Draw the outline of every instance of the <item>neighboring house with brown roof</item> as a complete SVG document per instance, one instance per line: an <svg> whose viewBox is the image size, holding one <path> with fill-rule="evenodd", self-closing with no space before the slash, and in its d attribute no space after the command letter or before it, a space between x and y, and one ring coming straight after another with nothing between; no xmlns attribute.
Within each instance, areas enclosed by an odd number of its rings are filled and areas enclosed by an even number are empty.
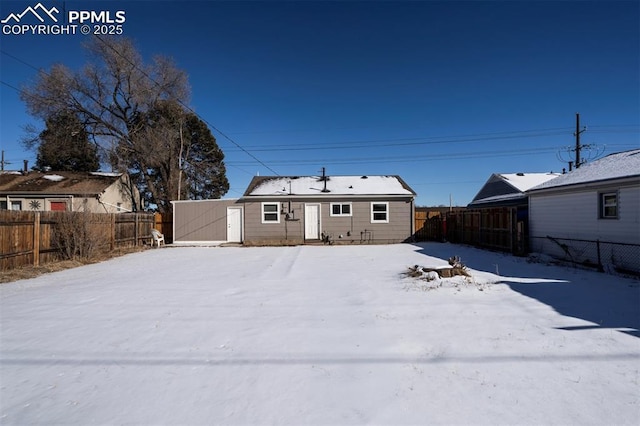
<svg viewBox="0 0 640 426"><path fill-rule="evenodd" d="M174 201L174 242L217 242L221 241L242 242L249 244L300 244L308 242L325 241L348 243L391 243L408 241L414 233L414 200L416 193L398 176L255 176L241 198L232 200Z"/></svg>
<svg viewBox="0 0 640 426"><path fill-rule="evenodd" d="M92 172L65 172L4 172L0 174L0 209L9 210L54 211L85 211L97 213L108 213L129 212L134 210L133 199L139 205L139 192L131 184L126 174L118 173ZM133 190L134 197L130 196Z"/></svg>

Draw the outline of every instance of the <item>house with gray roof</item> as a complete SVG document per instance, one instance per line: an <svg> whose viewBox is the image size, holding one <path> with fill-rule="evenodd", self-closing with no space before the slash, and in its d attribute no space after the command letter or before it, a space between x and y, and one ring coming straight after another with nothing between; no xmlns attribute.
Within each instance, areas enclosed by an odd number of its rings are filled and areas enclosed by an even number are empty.
<svg viewBox="0 0 640 426"><path fill-rule="evenodd" d="M217 242L221 241L240 242L251 245L300 244L315 242L354 244L365 243L395 243L409 240L414 233L414 201L416 193L398 176L254 176L241 198L234 200L174 201L174 242Z"/></svg>
<svg viewBox="0 0 640 426"><path fill-rule="evenodd" d="M587 263L600 266L612 265L619 269L627 269L640 272L640 149L611 154L530 189L526 192L529 198L530 246L533 251L570 259L578 263Z"/></svg>
<svg viewBox="0 0 640 426"><path fill-rule="evenodd" d="M528 202L528 197L526 191L538 185L560 176L560 174L554 173L494 173L489 178L476 195L468 206L469 209L480 208L515 206L527 206Z"/></svg>

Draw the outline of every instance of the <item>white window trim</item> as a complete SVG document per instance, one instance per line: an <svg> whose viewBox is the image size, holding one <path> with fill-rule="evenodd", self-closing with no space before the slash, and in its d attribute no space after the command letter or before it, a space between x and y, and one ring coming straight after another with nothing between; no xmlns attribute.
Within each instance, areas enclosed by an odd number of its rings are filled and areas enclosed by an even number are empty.
<svg viewBox="0 0 640 426"><path fill-rule="evenodd" d="M389 223L389 218L390 214L389 209L389 202L371 202L370 206L371 216L371 223ZM375 220L374 217L374 211L373 206L376 205L385 205L386 207L386 219L384 220ZM375 212L378 213L382 213L380 212Z"/></svg>
<svg viewBox="0 0 640 426"><path fill-rule="evenodd" d="M351 217L353 212L352 202L333 202L335 203L330 203L330 216L333 217ZM340 214L334 214L333 209L333 208L336 205L342 206L340 208L341 212ZM349 207L349 212L348 214L342 213L342 207L344 205L348 205Z"/></svg>
<svg viewBox="0 0 640 426"><path fill-rule="evenodd" d="M280 223L280 203L278 202L262 202L261 205L261 223L266 224L273 224ZM273 221L274 220L265 220L265 213L268 213L273 214L274 212L265 212L265 206L267 205L274 205L276 206L276 210L277 220Z"/></svg>
<svg viewBox="0 0 640 426"><path fill-rule="evenodd" d="M599 193L599 209L600 207L599 218L602 219L618 219L619 215L619 195L617 191L613 191L611 192L603 192ZM606 196L615 196L615 202L616 214L613 216L607 216L605 213L606 208L605 201Z"/></svg>

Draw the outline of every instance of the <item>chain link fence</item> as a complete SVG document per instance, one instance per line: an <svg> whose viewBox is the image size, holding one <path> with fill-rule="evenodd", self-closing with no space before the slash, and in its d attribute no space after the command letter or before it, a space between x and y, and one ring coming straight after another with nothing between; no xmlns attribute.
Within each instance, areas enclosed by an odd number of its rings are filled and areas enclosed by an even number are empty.
<svg viewBox="0 0 640 426"><path fill-rule="evenodd" d="M640 244L608 242L608 241L560 238L547 236L543 237L530 237L531 252L547 254L559 260L577 265L592 267L605 272L618 272L640 276Z"/></svg>

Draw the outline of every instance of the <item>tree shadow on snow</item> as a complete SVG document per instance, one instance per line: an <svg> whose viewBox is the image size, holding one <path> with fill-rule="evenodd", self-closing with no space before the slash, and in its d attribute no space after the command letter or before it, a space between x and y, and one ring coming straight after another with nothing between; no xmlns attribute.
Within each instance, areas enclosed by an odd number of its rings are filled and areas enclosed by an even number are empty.
<svg viewBox="0 0 640 426"><path fill-rule="evenodd" d="M528 262L526 258L520 258L507 254L447 243L419 243L417 252L429 256L447 260L450 256L460 256L463 263L471 269L496 274L497 282L506 284L513 290L523 295L537 300L549 306L562 315L585 320L591 324L557 328L562 330L573 331L596 329L614 329L635 337L640 337L640 283L636 280L577 268Z"/></svg>

